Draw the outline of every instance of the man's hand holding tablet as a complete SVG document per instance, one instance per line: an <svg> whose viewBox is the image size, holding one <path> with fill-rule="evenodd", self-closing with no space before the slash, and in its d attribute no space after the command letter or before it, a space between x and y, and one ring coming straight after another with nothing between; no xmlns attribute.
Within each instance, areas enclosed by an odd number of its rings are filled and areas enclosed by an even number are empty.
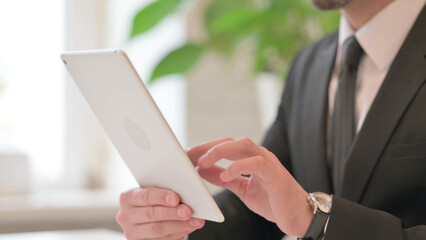
<svg viewBox="0 0 426 240"><path fill-rule="evenodd" d="M179 196L175 193L169 190L157 188L135 188L121 194L120 199L120 210L116 217L117 221L121 226L127 239L168 239L173 240L180 239L192 232L203 227L205 220L191 217L192 213L191 208L184 204L181 204Z"/></svg>
<svg viewBox="0 0 426 240"><path fill-rule="evenodd" d="M154 188L135 188L121 194L120 199L120 210L117 216L117 221L122 227L126 236L129 240L134 239L168 239L173 240L180 239L192 232L204 226L205 220L191 217L192 213L191 208L184 204L180 204L180 199L178 195L172 191L166 189ZM231 140L230 138L221 138L223 139L214 140L207 143L196 146L188 150L187 153L195 167L199 158L209 149L223 142Z"/></svg>

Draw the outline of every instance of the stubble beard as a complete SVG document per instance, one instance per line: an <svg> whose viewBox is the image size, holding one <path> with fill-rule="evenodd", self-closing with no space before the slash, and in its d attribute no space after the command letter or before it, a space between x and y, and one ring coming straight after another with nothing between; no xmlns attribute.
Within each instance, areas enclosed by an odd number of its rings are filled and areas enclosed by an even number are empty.
<svg viewBox="0 0 426 240"><path fill-rule="evenodd" d="M321 10L328 10L335 9L339 9L345 6L353 0L311 0L311 1L315 7Z"/></svg>

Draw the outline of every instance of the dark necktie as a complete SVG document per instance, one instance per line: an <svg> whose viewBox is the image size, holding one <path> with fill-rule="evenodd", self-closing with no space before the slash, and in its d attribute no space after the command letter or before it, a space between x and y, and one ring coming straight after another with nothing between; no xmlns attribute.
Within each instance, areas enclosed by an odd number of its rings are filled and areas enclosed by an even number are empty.
<svg viewBox="0 0 426 240"><path fill-rule="evenodd" d="M356 79L358 67L363 51L354 35L344 42L343 47L343 63L339 78L339 81L335 97L333 113L331 125L331 159L333 178L334 191L337 193L339 190L343 175L347 158L355 135L355 95Z"/></svg>

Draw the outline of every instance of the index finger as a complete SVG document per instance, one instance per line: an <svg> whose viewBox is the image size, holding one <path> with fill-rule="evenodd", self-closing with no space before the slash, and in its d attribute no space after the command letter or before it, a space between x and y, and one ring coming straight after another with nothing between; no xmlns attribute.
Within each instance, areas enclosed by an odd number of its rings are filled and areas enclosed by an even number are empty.
<svg viewBox="0 0 426 240"><path fill-rule="evenodd" d="M146 206L155 206L160 205L173 207L178 205L180 201L179 196L174 192L166 189L154 188L135 188L121 194L120 197L120 205L124 207L125 206L145 207Z"/></svg>
<svg viewBox="0 0 426 240"><path fill-rule="evenodd" d="M194 165L195 167L198 163L198 159L208 151L208 150L217 145L224 142L231 141L234 139L232 138L219 138L221 139L217 139L209 141L193 147L187 150L187 154L190 159Z"/></svg>
<svg viewBox="0 0 426 240"><path fill-rule="evenodd" d="M209 168L214 164L221 159L238 160L259 155L264 157L265 152L256 144L247 138L243 138L232 141L225 142L217 145L208 150L204 155L199 158L198 163L199 167L204 168Z"/></svg>

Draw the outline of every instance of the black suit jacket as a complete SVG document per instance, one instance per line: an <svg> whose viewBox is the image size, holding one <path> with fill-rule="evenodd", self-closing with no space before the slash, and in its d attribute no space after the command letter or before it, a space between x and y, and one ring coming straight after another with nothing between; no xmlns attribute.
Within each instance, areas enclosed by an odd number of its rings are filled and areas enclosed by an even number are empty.
<svg viewBox="0 0 426 240"><path fill-rule="evenodd" d="M328 103L328 85L336 54L338 34L334 33L307 47L296 57L291 68L276 119L266 136L263 145L275 154L282 163L308 192L320 191L334 194L332 210L327 230L326 239L372 239L426 239L426 52L426 10L423 9L393 62L356 138L348 158L340 189L332 189L332 178L326 163L326 138ZM272 223L253 213L236 197L231 193L226 191L215 197L225 215L225 222L221 224L209 223L202 229L190 235L190 239L280 239L284 234Z"/></svg>

